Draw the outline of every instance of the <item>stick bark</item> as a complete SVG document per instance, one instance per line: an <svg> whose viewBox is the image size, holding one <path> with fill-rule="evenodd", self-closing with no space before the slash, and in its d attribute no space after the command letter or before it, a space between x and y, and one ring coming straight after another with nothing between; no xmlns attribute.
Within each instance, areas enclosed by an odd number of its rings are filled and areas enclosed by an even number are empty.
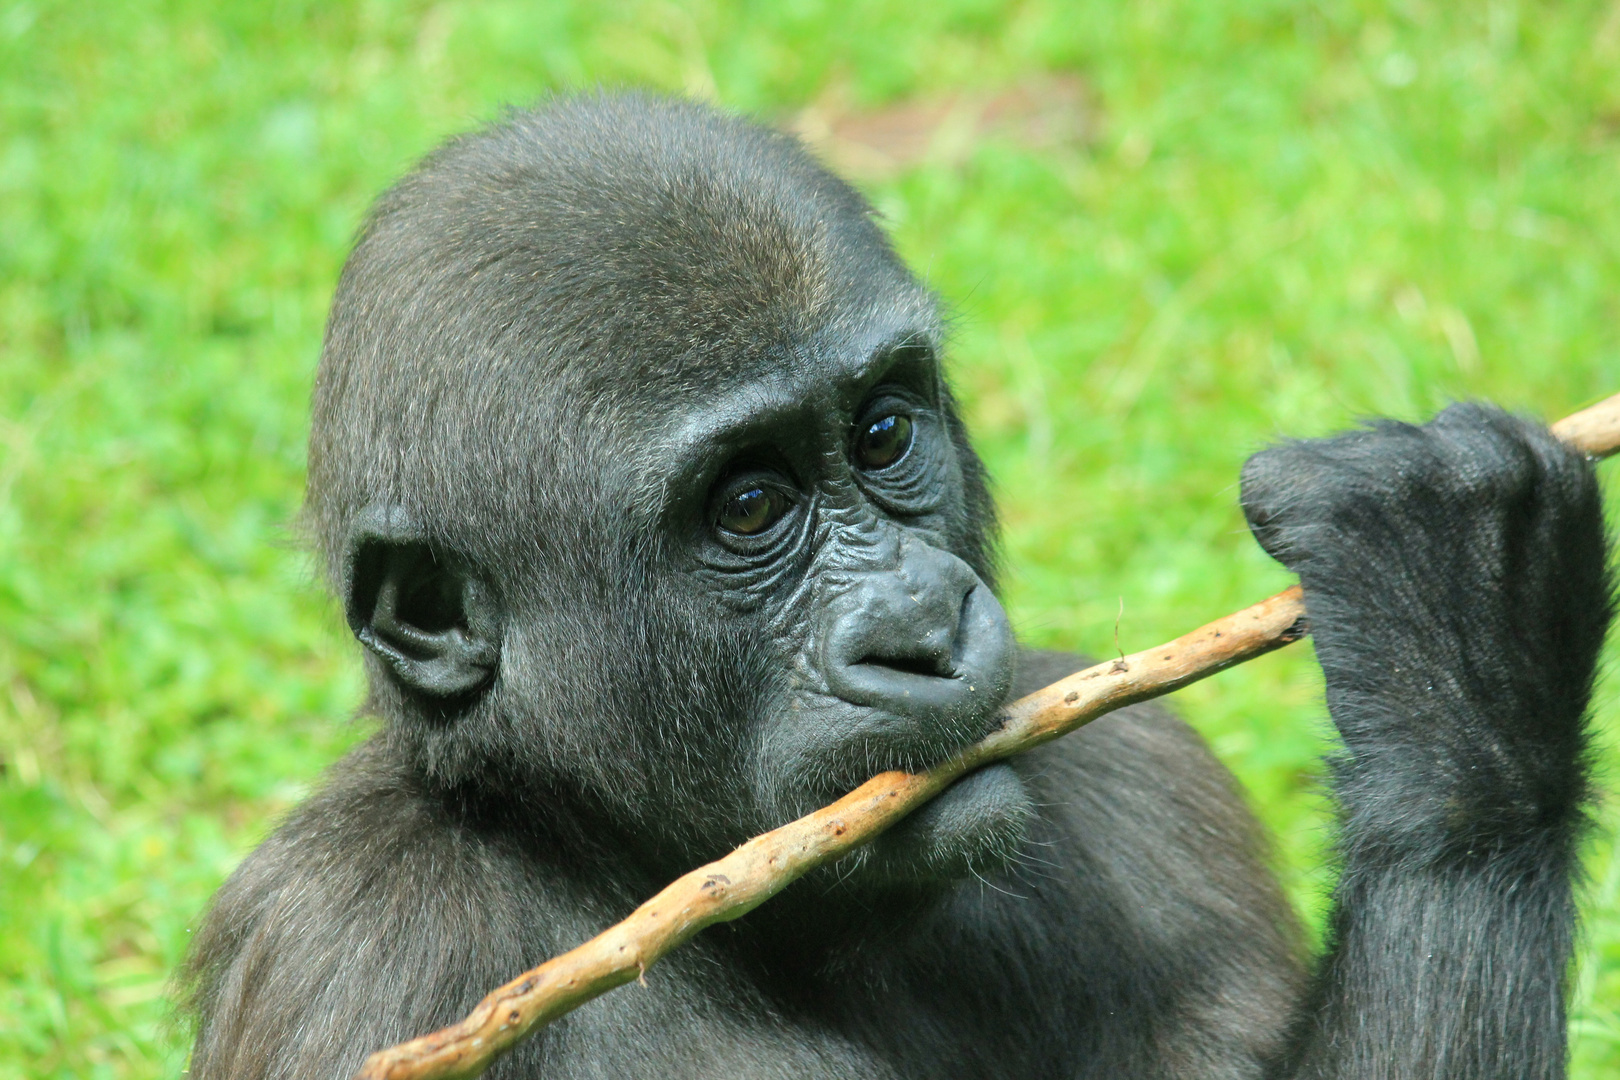
<svg viewBox="0 0 1620 1080"><path fill-rule="evenodd" d="M1115 709L1164 694L1300 639L1308 632L1302 591L1296 586L1166 644L1085 669L1007 706L1003 726L959 755L924 773L883 772L832 804L743 844L726 856L677 879L624 920L589 941L538 966L489 993L460 1023L371 1054L356 1080L446 1080L479 1076L504 1052L550 1022L603 993L641 977L652 964L709 926L741 917L814 868L838 858L871 839L971 770L1051 741ZM1551 425L1555 435L1595 459L1620 451L1620 394Z"/></svg>

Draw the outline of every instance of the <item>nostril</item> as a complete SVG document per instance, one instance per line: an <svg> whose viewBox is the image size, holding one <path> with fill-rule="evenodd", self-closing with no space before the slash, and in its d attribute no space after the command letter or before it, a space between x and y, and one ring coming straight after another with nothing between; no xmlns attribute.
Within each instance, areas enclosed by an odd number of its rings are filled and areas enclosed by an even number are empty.
<svg viewBox="0 0 1620 1080"><path fill-rule="evenodd" d="M999 705L1010 681L1013 644L1003 611L992 593L966 567L947 564L933 583L919 582L926 565L914 569L904 581L899 574L870 574L838 598L833 622L816 650L827 691L850 704L878 709L883 723L920 724L919 731L948 732L953 739L967 729L950 726L965 722L977 732L979 722Z"/></svg>
<svg viewBox="0 0 1620 1080"><path fill-rule="evenodd" d="M877 634L867 639L867 649L854 664L922 677L948 679L957 677L961 671L955 657L963 618L972 589L968 593L947 618L939 618L946 612L934 611L932 620L922 613L909 627L900 621L887 628L890 632ZM869 630L878 630L874 624Z"/></svg>
<svg viewBox="0 0 1620 1080"><path fill-rule="evenodd" d="M947 658L920 655L912 656L882 656L870 654L857 659L856 664L884 668L920 676L945 678L954 677L955 673Z"/></svg>

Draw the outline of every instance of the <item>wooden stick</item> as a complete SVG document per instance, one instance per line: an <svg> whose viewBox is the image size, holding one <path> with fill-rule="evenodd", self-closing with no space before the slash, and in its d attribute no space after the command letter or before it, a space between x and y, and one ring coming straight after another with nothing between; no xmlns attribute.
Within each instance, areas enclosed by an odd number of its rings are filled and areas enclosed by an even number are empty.
<svg viewBox="0 0 1620 1080"><path fill-rule="evenodd" d="M1051 741L1114 709L1159 696L1300 639L1308 632L1301 590L1296 586L1162 646L1088 668L1008 705L1001 728L954 758L920 775L892 771L875 777L835 803L749 841L721 859L682 876L622 921L580 946L546 962L491 992L460 1023L370 1055L357 1080L438 1080L479 1076L502 1053L546 1024L599 995L640 977L648 967L710 925L741 917L809 871L839 857L870 840L973 769ZM1620 449L1620 394L1554 424L1553 433L1597 459Z"/></svg>
<svg viewBox="0 0 1620 1080"><path fill-rule="evenodd" d="M1595 459L1605 458L1620 450L1620 394L1616 394L1552 424L1550 429L1555 436Z"/></svg>

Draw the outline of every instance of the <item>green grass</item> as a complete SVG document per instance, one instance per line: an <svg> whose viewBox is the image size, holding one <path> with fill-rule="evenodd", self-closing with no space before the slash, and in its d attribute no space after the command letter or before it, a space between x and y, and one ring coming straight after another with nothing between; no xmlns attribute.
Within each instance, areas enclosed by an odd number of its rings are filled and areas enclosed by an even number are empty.
<svg viewBox="0 0 1620 1080"><path fill-rule="evenodd" d="M866 108L964 89L991 94L1040 72L1078 74L1097 114L1090 142L1036 151L993 136L963 161L925 163L868 186L906 254L956 308L953 371L1006 513L1007 606L1028 641L1106 653L1119 643L1139 649L1286 584L1242 530L1234 483L1243 456L1275 434L1323 434L1368 413L1419 419L1455 397L1480 396L1552 418L1620 387L1620 5L1569 0L1515 3L1050 2L599 4L0 3L0 1077L158 1077L184 1068L184 1038L171 1023L165 982L209 893L336 756L365 733L355 652L290 529L302 486L307 400L326 305L351 234L369 200L433 143L554 88L633 83L698 94L774 118L830 96ZM1278 837L1278 866L1304 910L1320 917L1325 816L1314 787L1325 719L1308 649L1298 646L1181 693L1179 704L1243 778ZM1611 796L1588 852L1587 920L1574 1002L1575 1076L1594 1079L1620 1070L1620 804ZM1620 788L1620 697L1611 673L1597 704L1606 788Z"/></svg>

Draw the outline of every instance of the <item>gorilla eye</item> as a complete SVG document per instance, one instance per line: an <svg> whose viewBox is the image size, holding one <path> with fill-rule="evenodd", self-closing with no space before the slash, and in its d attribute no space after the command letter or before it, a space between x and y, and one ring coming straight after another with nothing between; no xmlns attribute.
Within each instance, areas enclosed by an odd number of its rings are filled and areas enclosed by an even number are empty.
<svg viewBox="0 0 1620 1080"><path fill-rule="evenodd" d="M875 471L887 468L902 459L911 447L913 434L912 420L905 415L893 414L884 417L869 425L857 438L855 449L856 463L864 470Z"/></svg>
<svg viewBox="0 0 1620 1080"><path fill-rule="evenodd" d="M721 507L718 518L718 525L726 531L745 536L758 534L777 522L788 510L790 502L783 494L772 489L760 486L743 490L729 497Z"/></svg>

